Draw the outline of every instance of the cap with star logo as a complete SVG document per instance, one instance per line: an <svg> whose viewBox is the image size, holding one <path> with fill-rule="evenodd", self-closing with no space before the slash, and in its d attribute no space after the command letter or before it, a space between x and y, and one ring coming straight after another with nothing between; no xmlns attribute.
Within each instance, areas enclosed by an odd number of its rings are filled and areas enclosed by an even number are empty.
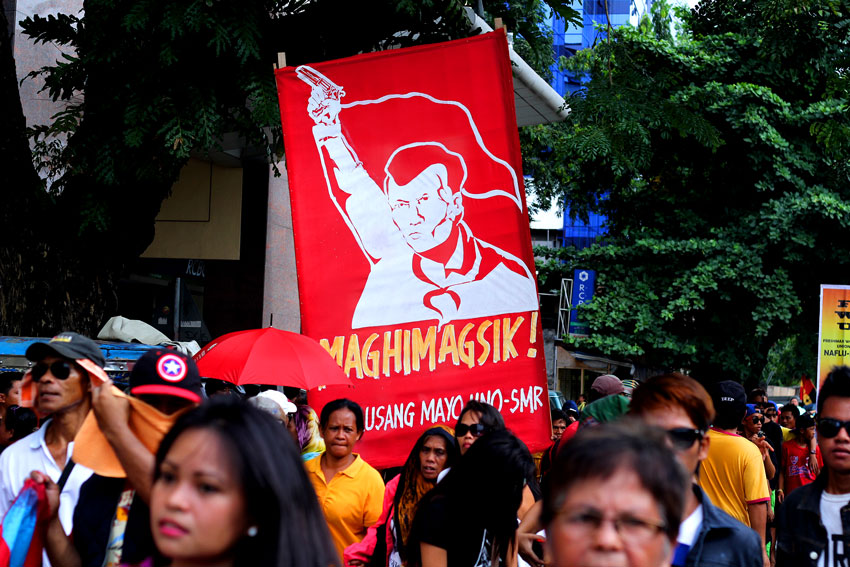
<svg viewBox="0 0 850 567"><path fill-rule="evenodd" d="M129 378L130 393L134 395L153 394L175 396L198 403L202 400L201 387L201 381L198 369L192 358L178 351L164 348L156 348L148 351L137 360Z"/></svg>

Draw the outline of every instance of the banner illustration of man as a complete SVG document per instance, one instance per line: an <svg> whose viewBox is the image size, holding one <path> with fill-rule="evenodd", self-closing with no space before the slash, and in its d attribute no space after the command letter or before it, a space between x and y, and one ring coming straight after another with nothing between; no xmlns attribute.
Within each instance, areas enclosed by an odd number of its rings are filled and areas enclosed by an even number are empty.
<svg viewBox="0 0 850 567"><path fill-rule="evenodd" d="M302 333L317 340L351 380L354 388L333 386L309 391L310 404L316 409L343 396L363 406L365 433L357 451L374 466L383 468L402 465L421 432L437 423L454 423L468 399L485 400L503 414L507 425L535 452L551 443L542 328L524 188L511 63L505 30L447 42L356 55L346 58L285 67L276 71L284 144ZM286 243L288 226L284 222L270 226Z"/></svg>
<svg viewBox="0 0 850 567"><path fill-rule="evenodd" d="M424 93L390 94L377 99L343 104L344 89L313 68L304 65L296 69L297 76L312 88L306 108L315 125L312 130L330 196L371 268L351 320L352 329L437 319L440 326L450 321L537 310L538 306L535 279L527 265L516 256L475 236L464 218L464 210L477 199L507 199L522 212L519 183L512 167L488 151L469 111L460 102L439 100ZM345 126L345 114L383 105L402 105L411 123L399 128L404 134L387 134L399 141L387 158L382 171L367 171ZM468 141L459 142L456 131L437 139L433 128L423 127L421 137L416 136L416 121L433 122L432 117L449 113L465 115L468 126L463 138L474 137L475 163L486 162L487 172L469 171L467 156L452 147L469 148ZM371 175L381 174L380 183Z"/></svg>

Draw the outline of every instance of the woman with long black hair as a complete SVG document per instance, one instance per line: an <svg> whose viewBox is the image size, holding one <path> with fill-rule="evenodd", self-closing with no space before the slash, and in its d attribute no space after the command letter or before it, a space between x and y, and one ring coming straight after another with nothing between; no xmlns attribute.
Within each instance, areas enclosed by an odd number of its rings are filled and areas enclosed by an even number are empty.
<svg viewBox="0 0 850 567"><path fill-rule="evenodd" d="M485 434L475 441L437 487L425 496L419 505L408 545L410 567L513 567L518 563L514 538L518 522L517 518L528 479L534 477L534 464L527 447L509 431L497 430Z"/></svg>
<svg viewBox="0 0 850 567"><path fill-rule="evenodd" d="M363 540L346 548L344 555L344 565L358 566L368 564L391 567L406 564L410 532L418 503L435 485L440 472L452 466L459 456L457 445L452 431L446 426L436 426L427 430L421 435L407 459L401 473L387 483L384 499L384 510L378 522L371 527Z"/></svg>
<svg viewBox="0 0 850 567"><path fill-rule="evenodd" d="M455 426L455 433L460 453L463 456L476 440L486 433L505 429L505 422L498 410L490 404L473 399L466 403L462 409Z"/></svg>
<svg viewBox="0 0 850 567"><path fill-rule="evenodd" d="M160 555L153 564L172 566L285 567L294 565L320 567L339 565L321 510L294 443L289 435L282 434L279 422L269 415L238 400L225 398L209 402L183 415L163 440L156 455L155 476L151 494L151 530Z"/></svg>

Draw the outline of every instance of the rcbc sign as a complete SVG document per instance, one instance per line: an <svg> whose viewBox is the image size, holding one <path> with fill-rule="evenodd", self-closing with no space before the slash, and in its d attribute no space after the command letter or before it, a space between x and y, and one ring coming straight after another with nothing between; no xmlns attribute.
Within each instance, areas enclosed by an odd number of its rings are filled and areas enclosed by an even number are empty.
<svg viewBox="0 0 850 567"><path fill-rule="evenodd" d="M589 301L593 298L595 283L595 271L589 270L575 269L571 297L571 307L569 327L569 334L572 336L588 336L587 324L580 319L580 315L577 308L581 305Z"/></svg>

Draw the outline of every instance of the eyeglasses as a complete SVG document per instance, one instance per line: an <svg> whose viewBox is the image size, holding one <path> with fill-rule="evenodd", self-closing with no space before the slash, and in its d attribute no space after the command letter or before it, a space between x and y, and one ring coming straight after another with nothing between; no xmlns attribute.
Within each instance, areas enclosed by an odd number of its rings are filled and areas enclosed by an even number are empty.
<svg viewBox="0 0 850 567"><path fill-rule="evenodd" d="M68 378L73 367L72 363L66 360L58 360L49 365L42 362L37 363L31 370L31 377L34 382L38 382L47 373L48 369L54 377L59 380L65 380Z"/></svg>
<svg viewBox="0 0 850 567"><path fill-rule="evenodd" d="M817 431L818 435L824 438L833 438L837 436L842 428L850 435L850 421L842 421L831 418L819 418L817 424Z"/></svg>
<svg viewBox="0 0 850 567"><path fill-rule="evenodd" d="M573 537L578 538L588 537L601 528L603 522L610 521L623 541L634 544L646 543L660 532L666 529L666 523L659 521L643 519L630 515L625 515L613 518L606 518L601 511L594 509L588 509L581 511L562 515L562 521Z"/></svg>
<svg viewBox="0 0 850 567"><path fill-rule="evenodd" d="M693 445L695 441L700 440L705 436L705 431L697 429L683 428L674 428L666 431L667 434L675 450L684 450L688 449Z"/></svg>
<svg viewBox="0 0 850 567"><path fill-rule="evenodd" d="M751 422L754 424L759 424L759 423L763 424L765 420L765 418L763 417L754 416L753 418L752 416Z"/></svg>
<svg viewBox="0 0 850 567"><path fill-rule="evenodd" d="M467 433L471 433L475 437L479 437L485 434L489 429L486 425L479 423L469 425L465 424L459 424L456 428L455 433L458 438L464 437Z"/></svg>

